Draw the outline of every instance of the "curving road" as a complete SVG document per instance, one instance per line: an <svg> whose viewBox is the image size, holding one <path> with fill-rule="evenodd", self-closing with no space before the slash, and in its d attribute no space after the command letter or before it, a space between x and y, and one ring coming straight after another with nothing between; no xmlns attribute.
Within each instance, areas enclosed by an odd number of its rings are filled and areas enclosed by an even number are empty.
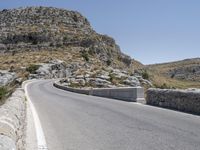
<svg viewBox="0 0 200 150"><path fill-rule="evenodd" d="M39 116L49 150L200 150L200 117L193 115L149 106L141 105L134 103L115 100L78 94L65 91L58 89L52 86L52 81L37 81L39 82L34 82L28 85L27 90L31 100L35 107Z"/></svg>

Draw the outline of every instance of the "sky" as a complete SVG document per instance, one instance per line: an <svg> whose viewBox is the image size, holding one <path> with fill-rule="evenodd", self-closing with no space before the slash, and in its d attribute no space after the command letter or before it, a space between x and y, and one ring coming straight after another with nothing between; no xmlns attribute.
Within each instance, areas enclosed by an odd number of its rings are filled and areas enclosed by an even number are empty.
<svg viewBox="0 0 200 150"><path fill-rule="evenodd" d="M0 9L5 9L29 6L49 6L79 11L83 15L88 18L93 28L99 33L108 35L114 38L124 54L125 53L145 64L161 63L189 58L193 58L200 57L200 0L0 0Z"/></svg>

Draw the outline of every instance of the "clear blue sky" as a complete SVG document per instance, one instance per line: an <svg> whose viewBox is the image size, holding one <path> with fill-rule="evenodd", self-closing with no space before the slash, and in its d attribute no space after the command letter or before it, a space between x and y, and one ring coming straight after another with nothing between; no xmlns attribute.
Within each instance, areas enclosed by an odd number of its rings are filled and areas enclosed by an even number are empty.
<svg viewBox="0 0 200 150"><path fill-rule="evenodd" d="M120 46L122 51L145 64L157 63L178 60L187 58L200 57L200 0L0 0L0 9L10 8L14 8L22 6L50 6L69 9L72 10L76 10L80 12L89 19L90 23L97 32L112 36Z"/></svg>

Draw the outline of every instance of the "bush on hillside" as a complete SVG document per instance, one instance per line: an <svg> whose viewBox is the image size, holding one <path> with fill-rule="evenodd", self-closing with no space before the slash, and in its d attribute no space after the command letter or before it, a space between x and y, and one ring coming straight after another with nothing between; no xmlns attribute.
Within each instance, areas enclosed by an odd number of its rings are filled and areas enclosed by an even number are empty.
<svg viewBox="0 0 200 150"><path fill-rule="evenodd" d="M89 60L89 55L87 51L83 51L82 50L81 55L84 59L84 60L88 62Z"/></svg>
<svg viewBox="0 0 200 150"><path fill-rule="evenodd" d="M38 70L40 66L39 65L31 64L31 66L30 64L28 68L26 68L26 72L27 71L32 74L35 74L36 72L36 70Z"/></svg>

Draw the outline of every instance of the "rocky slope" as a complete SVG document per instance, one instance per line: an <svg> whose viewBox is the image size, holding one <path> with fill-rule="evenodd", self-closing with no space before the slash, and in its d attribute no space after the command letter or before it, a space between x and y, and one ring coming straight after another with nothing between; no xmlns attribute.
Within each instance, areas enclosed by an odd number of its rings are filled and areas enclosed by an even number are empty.
<svg viewBox="0 0 200 150"><path fill-rule="evenodd" d="M90 25L87 19L78 12L55 8L45 7L26 7L28 8L23 8L7 10L5 9L0 12L0 53L12 52L13 56L16 52L23 51L49 50L54 50L59 48L66 49L76 47L76 51L81 51L85 56L89 54L97 56L102 62L112 63L114 64L118 60L129 66L131 63L131 58L121 52L119 47L112 38L105 35L101 35L95 32Z"/></svg>
<svg viewBox="0 0 200 150"><path fill-rule="evenodd" d="M32 79L32 78L41 79L58 78L62 78L61 83L67 86L79 88L99 88L124 87L131 86L133 87L145 85L145 86L150 87L152 86L151 82L142 78L142 76L135 74L131 74L125 70L115 69L109 66L110 67L97 67L94 65L82 63L73 63L65 64L65 62L60 60L52 60L47 63L43 63L35 65L29 66L30 67L25 69L30 72L29 78Z"/></svg>

